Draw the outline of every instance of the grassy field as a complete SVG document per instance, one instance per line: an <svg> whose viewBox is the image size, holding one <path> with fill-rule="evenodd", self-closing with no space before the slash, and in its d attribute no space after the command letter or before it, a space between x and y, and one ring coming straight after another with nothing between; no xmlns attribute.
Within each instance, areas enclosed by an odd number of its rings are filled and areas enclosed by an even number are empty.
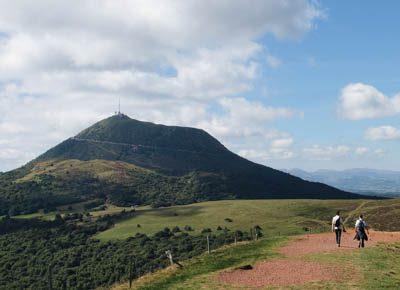
<svg viewBox="0 0 400 290"><path fill-rule="evenodd" d="M35 213L27 214L14 216L15 218L20 219L21 219L40 218L44 220L54 220L55 214L54 212L45 213L41 212L37 212Z"/></svg>
<svg viewBox="0 0 400 290"><path fill-rule="evenodd" d="M391 200L239 200L213 201L187 205L164 208L153 208L146 206L136 208L137 214L136 216L117 223L113 228L98 234L96 238L105 241L116 239L123 239L133 236L137 233L143 233L151 235L167 227L171 228L178 226L182 229L187 225L192 226L194 234L199 233L205 228L211 228L214 232L217 227L248 231L252 227L256 225L261 226L267 236L303 234L306 227L314 232L330 230L330 220L337 210L341 210L347 225L352 227L359 213L364 213L367 220L373 228L381 230L400 230L400 225L397 221L400 217L400 198ZM127 208L108 205L105 210L89 212L94 218L108 214L112 215L132 208ZM84 202L58 208L58 212L62 214L78 212L84 212ZM40 212L16 216L16 218L30 218L39 217L49 220L54 218L55 212L46 213Z"/></svg>
<svg viewBox="0 0 400 290"><path fill-rule="evenodd" d="M304 233L306 228L310 228L314 231L328 230L330 226L330 219L338 209L342 210L345 216L353 213L364 201L358 200L232 200L228 201L220 201L206 202L188 205L157 209L137 208L137 216L118 223L111 229L96 235L102 241L127 238L139 232L151 235L165 227L171 227L178 226L182 229L186 224L194 228L194 233L198 233L205 228L210 228L214 231L219 226L223 228L227 227L233 230L247 230L256 225L261 226L267 236L290 235ZM231 223L225 219L232 219Z"/></svg>
<svg viewBox="0 0 400 290"><path fill-rule="evenodd" d="M124 210L130 210L130 207L120 207L112 205L107 205L107 208L105 210L101 210L95 211L85 210L84 205L89 202L82 202L69 205L57 207L57 211L52 211L45 214L42 209L37 212L28 214L17 215L13 217L23 219L36 218L40 218L46 220L53 220L56 214L59 213L62 215L76 213L82 213L86 211L90 212L91 216L96 217L103 216L107 214L111 215L119 213ZM142 209L146 209L148 207L142 207Z"/></svg>
<svg viewBox="0 0 400 290"><path fill-rule="evenodd" d="M284 244L287 239L283 237L277 237L261 240L257 242L243 244L235 246L230 246L217 250L210 255L206 254L185 262L183 269L169 268L142 277L133 282L133 289L153 290L164 289L242 289L244 288L222 284L215 279L217 274L221 270L249 264L253 266L256 261L272 259L281 256L275 252L278 247ZM362 251L341 252L317 254L305 259L339 266L343 269L343 280L334 282L315 282L297 286L287 287L285 289L400 289L400 243L390 245L382 245L372 248L367 248ZM129 290L128 284L124 283L113 287L112 290ZM351 274L345 271L355 267L355 272Z"/></svg>

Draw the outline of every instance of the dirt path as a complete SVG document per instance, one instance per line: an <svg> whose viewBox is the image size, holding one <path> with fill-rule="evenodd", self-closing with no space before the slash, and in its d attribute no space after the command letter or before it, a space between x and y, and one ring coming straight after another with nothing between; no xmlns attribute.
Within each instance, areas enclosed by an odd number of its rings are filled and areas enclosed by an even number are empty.
<svg viewBox="0 0 400 290"><path fill-rule="evenodd" d="M281 248L279 252L283 254L285 258L261 262L257 263L252 270L238 270L226 271L219 274L218 279L222 283L237 286L246 287L286 286L304 284L311 282L326 281L336 281L342 278L343 269L337 266L325 263L310 262L303 259L308 255L318 253L325 253L341 251L359 250L357 241L353 241L354 233L352 230L351 233L344 233L342 240L342 245L339 249L334 242L335 238L333 233L327 233L306 235L295 238L287 245ZM368 248L381 242L387 243L400 241L400 232L384 232L370 231L370 239L367 243Z"/></svg>
<svg viewBox="0 0 400 290"><path fill-rule="evenodd" d="M364 206L370 202L371 201L363 201L355 210L351 211L347 217L344 221L343 223L348 226L348 223L351 218L354 218L354 215L356 215L360 214L361 210Z"/></svg>

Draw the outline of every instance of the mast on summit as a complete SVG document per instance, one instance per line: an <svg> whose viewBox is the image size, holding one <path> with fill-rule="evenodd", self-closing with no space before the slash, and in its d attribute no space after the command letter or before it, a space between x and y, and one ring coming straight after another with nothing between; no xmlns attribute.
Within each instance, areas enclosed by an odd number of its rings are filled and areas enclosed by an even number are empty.
<svg viewBox="0 0 400 290"><path fill-rule="evenodd" d="M118 101L118 111L114 113L116 114L114 115L120 116L120 117L124 115L121 113L121 99L119 96Z"/></svg>

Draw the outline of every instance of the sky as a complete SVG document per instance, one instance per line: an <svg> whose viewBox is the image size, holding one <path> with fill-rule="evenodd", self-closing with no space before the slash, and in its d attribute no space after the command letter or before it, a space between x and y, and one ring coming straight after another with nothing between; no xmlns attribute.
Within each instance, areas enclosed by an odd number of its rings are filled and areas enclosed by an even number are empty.
<svg viewBox="0 0 400 290"><path fill-rule="evenodd" d="M21 166L50 148L96 122L113 114L117 110L119 97L124 113L135 119L165 124L202 128L222 142L227 148L248 159L276 168L327 169L368 168L400 170L400 77L398 70L400 63L400 41L398 35L400 2L394 0L381 3L374 1L309 1L305 0L247 1L226 0L144 1L12 1L0 0L0 172Z"/></svg>

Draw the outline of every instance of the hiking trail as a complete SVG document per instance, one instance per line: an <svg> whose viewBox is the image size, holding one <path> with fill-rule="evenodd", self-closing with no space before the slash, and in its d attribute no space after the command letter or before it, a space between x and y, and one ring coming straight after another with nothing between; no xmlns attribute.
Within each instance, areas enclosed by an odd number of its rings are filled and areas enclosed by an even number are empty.
<svg viewBox="0 0 400 290"><path fill-rule="evenodd" d="M299 285L303 285L314 282L335 281L343 280L344 273L350 277L355 276L357 270L353 267L349 268L344 272L343 266L309 259L314 254L363 250L358 248L358 242L354 240L354 230L343 234L342 239L342 244L340 248L336 247L334 234L330 233L311 234L294 237L289 243L278 250L284 257L258 262L254 265L252 270L229 270L218 273L217 280L225 285L248 288L271 287L279 287ZM371 247L381 243L390 243L400 241L400 232L383 232L371 230L367 247Z"/></svg>
<svg viewBox="0 0 400 290"><path fill-rule="evenodd" d="M347 222L348 223L350 219L354 217L354 215L356 215L360 214L361 210L364 206L370 202L371 201L363 201L357 208L350 212L348 216L346 218L343 223L346 226L348 226Z"/></svg>

